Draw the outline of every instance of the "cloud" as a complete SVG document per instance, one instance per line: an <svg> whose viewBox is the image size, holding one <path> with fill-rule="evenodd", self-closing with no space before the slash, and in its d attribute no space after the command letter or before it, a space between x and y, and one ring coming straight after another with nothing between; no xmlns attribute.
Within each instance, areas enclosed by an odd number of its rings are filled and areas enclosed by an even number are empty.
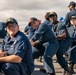
<svg viewBox="0 0 76 75"><path fill-rule="evenodd" d="M66 14L69 10L67 6L68 6L71 0L41 0L43 1L39 0L0 0L0 21L6 21L7 18L12 17L16 18L20 25L20 28L22 26L26 26L24 25L28 24L28 22L29 18L33 16L38 18L42 20L44 20L44 16L47 11L53 11L57 12L58 16L60 17L61 16L65 17ZM74 1L76 0L72 0Z"/></svg>
<svg viewBox="0 0 76 75"><path fill-rule="evenodd" d="M22 9L29 10L39 10L46 9L44 10L48 9L47 10L51 8L52 6L54 9L55 6L60 7L61 4L62 4L63 7L65 5L61 3L64 3L68 2L67 1L65 2L65 0L63 1L58 1L58 2L55 0L51 1L53 0L43 0L45 1L37 0L30 0L32 1L28 0L1 0L0 2L1 8L0 6L0 10L5 10L3 9L7 10L11 10L9 9L16 10L24 10Z"/></svg>

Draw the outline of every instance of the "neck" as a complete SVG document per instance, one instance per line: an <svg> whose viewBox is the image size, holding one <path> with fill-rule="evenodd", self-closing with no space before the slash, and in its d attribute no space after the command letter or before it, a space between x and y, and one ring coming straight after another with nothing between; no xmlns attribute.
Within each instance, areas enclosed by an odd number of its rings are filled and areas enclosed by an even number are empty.
<svg viewBox="0 0 76 75"><path fill-rule="evenodd" d="M71 11L75 9L76 8L72 8Z"/></svg>
<svg viewBox="0 0 76 75"><path fill-rule="evenodd" d="M10 35L11 40L14 36L12 35Z"/></svg>
<svg viewBox="0 0 76 75"><path fill-rule="evenodd" d="M55 25L59 22L57 21L52 23L54 24Z"/></svg>

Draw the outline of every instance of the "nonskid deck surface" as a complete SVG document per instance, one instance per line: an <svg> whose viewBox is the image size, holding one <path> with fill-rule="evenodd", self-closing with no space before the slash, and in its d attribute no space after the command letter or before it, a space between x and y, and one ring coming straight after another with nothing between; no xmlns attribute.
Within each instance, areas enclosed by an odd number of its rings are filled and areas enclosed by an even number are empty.
<svg viewBox="0 0 76 75"><path fill-rule="evenodd" d="M43 67L43 62L39 62L41 61L39 59L35 59L34 64L35 62L35 69L32 75L47 75L47 74L40 72L39 69ZM60 66L56 61L56 56L53 57L53 62L56 74L57 75L63 75L63 70ZM76 71L76 67L74 67L75 73ZM76 74L72 74L72 75L76 75Z"/></svg>

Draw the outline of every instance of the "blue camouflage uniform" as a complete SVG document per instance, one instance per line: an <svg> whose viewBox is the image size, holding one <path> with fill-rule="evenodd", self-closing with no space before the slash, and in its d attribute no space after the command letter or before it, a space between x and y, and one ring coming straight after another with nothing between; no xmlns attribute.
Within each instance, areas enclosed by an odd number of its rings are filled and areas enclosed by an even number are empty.
<svg viewBox="0 0 76 75"><path fill-rule="evenodd" d="M40 55L41 57L44 53L45 47L41 44L39 43L37 44L33 47L32 45L32 50L33 60L39 57ZM24 32L28 32L28 39L30 40L34 34L36 30L37 29L35 29L31 26L27 25L24 30Z"/></svg>
<svg viewBox="0 0 76 75"><path fill-rule="evenodd" d="M43 23L51 27L52 27L53 24L49 21L51 20L45 20Z"/></svg>
<svg viewBox="0 0 76 75"><path fill-rule="evenodd" d="M45 48L43 45L38 43L39 44L37 44L33 47L32 45L32 48L33 60L39 57L40 56L42 56L44 52ZM27 25L24 30L24 32L28 32L28 39L30 40L34 34L36 29L35 29L31 26Z"/></svg>
<svg viewBox="0 0 76 75"><path fill-rule="evenodd" d="M4 38L6 35L5 24L4 22L0 22L0 38Z"/></svg>
<svg viewBox="0 0 76 75"><path fill-rule="evenodd" d="M45 45L44 59L44 66L46 70L47 73L55 73L54 67L52 62L52 58L57 51L58 49L58 43L56 39L54 34L51 29L47 24L43 23L41 24L40 24L38 28L35 32L35 33L31 39L34 41L35 41L39 40L41 44L48 42L47 43L46 47Z"/></svg>
<svg viewBox="0 0 76 75"><path fill-rule="evenodd" d="M71 63L76 63L76 28L75 28L71 25L70 24L67 28L71 39L72 39L72 48L69 49L67 53L69 54L69 59L70 63L73 62Z"/></svg>
<svg viewBox="0 0 76 75"><path fill-rule="evenodd" d="M70 23L70 19L71 15L76 15L76 9L73 9L73 10L67 13L65 19L65 25L71 24Z"/></svg>
<svg viewBox="0 0 76 75"><path fill-rule="evenodd" d="M44 43L44 44L39 43L37 44L33 47L32 48L33 59L39 58L38 57L43 55L45 50L45 46L48 44ZM43 23L51 27L52 27L52 23L48 20L45 20Z"/></svg>
<svg viewBox="0 0 76 75"><path fill-rule="evenodd" d="M66 32L66 38L61 39L57 39L59 43L59 48L56 54L57 58L58 61L61 67L64 68L65 71L68 67L67 63L64 57L63 58L63 53L64 55L67 50L68 50L72 43L72 41L69 36L67 32L66 28L64 24L57 21L55 26L55 28L53 24L52 30L53 30L56 37L59 35L64 34L62 33Z"/></svg>
<svg viewBox="0 0 76 75"><path fill-rule="evenodd" d="M31 39L32 35L33 36L36 29L32 28L32 26L27 25L24 30L24 32L28 32L28 39Z"/></svg>
<svg viewBox="0 0 76 75"><path fill-rule="evenodd" d="M71 52L70 53L69 62L72 63L76 64L76 45L69 49Z"/></svg>
<svg viewBox="0 0 76 75"><path fill-rule="evenodd" d="M14 54L17 55L22 58L22 61L19 63L0 63L0 69L2 69L6 75L31 75L32 71L33 73L34 68L34 64L32 56L32 50L31 45L28 39L22 32L18 31L15 35L14 38L10 39L10 35L9 37L8 33L4 40L2 46L1 45L0 50L7 51L8 52L7 56Z"/></svg>

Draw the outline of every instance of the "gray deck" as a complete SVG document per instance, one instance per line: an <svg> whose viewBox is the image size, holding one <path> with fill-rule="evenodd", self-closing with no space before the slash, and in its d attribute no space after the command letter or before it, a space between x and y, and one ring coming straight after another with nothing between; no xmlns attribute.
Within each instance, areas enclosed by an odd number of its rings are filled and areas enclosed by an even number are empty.
<svg viewBox="0 0 76 75"><path fill-rule="evenodd" d="M35 63L35 69L32 75L47 75L47 74L40 72L39 69L43 67L43 62L40 62L39 59L36 59L34 63ZM56 75L63 75L63 70L58 63L54 60L53 59L53 63L55 68ZM53 58L54 59L56 59L55 55ZM74 68L74 69L76 73L76 68ZM76 75L76 74L72 74L75 75Z"/></svg>

